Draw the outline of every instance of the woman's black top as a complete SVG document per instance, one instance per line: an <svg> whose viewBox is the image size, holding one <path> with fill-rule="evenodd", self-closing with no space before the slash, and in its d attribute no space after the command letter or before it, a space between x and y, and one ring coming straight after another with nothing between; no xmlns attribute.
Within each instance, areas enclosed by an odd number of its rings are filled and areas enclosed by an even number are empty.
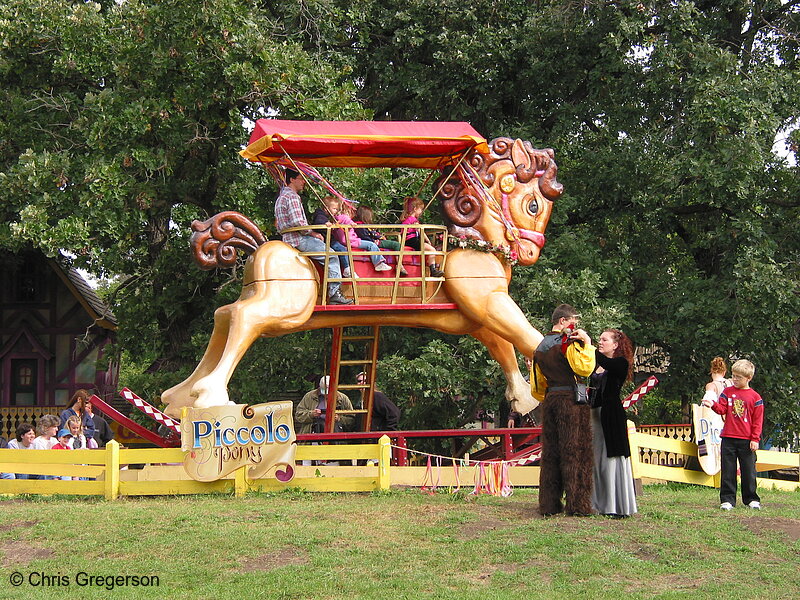
<svg viewBox="0 0 800 600"><path fill-rule="evenodd" d="M591 375L590 385L593 389L593 404L595 408L600 407L601 411L600 416L608 457L623 456L630 456L630 448L627 429L627 417L620 398L621 389L627 377L629 363L625 357L608 358L596 350L596 363L604 369L604 373L595 373Z"/></svg>

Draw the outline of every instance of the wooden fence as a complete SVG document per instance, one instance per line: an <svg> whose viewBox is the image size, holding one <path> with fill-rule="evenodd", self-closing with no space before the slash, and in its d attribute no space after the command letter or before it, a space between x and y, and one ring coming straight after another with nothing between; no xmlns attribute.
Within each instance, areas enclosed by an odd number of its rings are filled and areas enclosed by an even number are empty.
<svg viewBox="0 0 800 600"><path fill-rule="evenodd" d="M638 432L629 432L633 475L634 479L648 479L686 483L709 486L718 488L720 483L720 475L711 476L702 471L695 471L673 466L644 462L641 457L658 452L681 457L675 462L681 465L685 464L685 457L697 457L697 445L687 441ZM766 450L757 450L756 471L761 472L789 468L800 468L800 453L795 453ZM763 478L757 478L757 486L765 488L772 488L789 491L800 489L800 481L791 481Z"/></svg>
<svg viewBox="0 0 800 600"><path fill-rule="evenodd" d="M369 491L389 488L389 473L391 450L388 437L383 437L375 444L341 445L298 445L296 455L298 461L308 460L333 461L344 460L376 461L377 465L361 467L355 477L319 477L314 467L296 467L297 476L287 484L273 479L247 480L245 467L237 469L232 475L214 482L199 482L188 478L182 466L184 454L179 448L161 449L123 449L114 441L109 442L104 450L0 450L0 471L40 475L81 477L87 480L0 479L0 494L47 494L102 495L111 501L121 496L196 494L201 493L235 493L238 497L250 490L277 490L296 487L311 491ZM150 465L148 469L127 469L128 465Z"/></svg>
<svg viewBox="0 0 800 600"><path fill-rule="evenodd" d="M86 480L0 480L0 494L38 494L102 495L111 500L124 496L232 493L239 497L249 491L276 491L288 488L299 488L311 491L357 492L388 489L391 485L472 487L472 469L457 470L448 463L433 469L391 466L391 447L389 438L384 436L375 444L329 445L297 445L295 478L286 484L273 479L248 480L242 467L226 478L213 482L199 482L189 479L182 465L184 454L180 449L123 449L113 440L104 450L40 451L0 449L0 471L43 475L82 477ZM630 435L633 473L636 479L669 481L719 487L719 477L678 467L644 462L641 457L657 452L685 456L697 456L697 446L690 442L633 431ZM800 453L759 450L757 454L757 471L800 467ZM509 469L510 482L516 486L537 486L539 479L539 466L514 466ZM760 487L791 491L800 489L800 482L760 478L756 481ZM301 461L369 461L378 463L362 466L304 466ZM127 468L131 465L146 465L145 468Z"/></svg>

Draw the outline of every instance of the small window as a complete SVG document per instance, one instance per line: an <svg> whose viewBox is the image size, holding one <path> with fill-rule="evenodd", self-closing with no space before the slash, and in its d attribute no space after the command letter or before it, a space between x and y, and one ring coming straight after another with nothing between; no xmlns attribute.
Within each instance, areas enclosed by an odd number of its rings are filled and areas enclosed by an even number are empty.
<svg viewBox="0 0 800 600"><path fill-rule="evenodd" d="M38 364L36 359L12 359L11 364L11 392L10 405L15 406L33 406L37 404Z"/></svg>
<svg viewBox="0 0 800 600"><path fill-rule="evenodd" d="M18 372L17 385L21 387L28 387L32 385L33 379L33 371L30 366L24 365L19 368Z"/></svg>

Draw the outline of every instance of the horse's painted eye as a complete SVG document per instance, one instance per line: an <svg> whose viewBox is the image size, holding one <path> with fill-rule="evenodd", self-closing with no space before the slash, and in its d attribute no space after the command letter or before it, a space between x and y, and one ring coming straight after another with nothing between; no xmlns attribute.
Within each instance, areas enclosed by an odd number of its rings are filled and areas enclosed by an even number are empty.
<svg viewBox="0 0 800 600"><path fill-rule="evenodd" d="M531 196L531 199L528 205L528 211L532 214L537 214L539 209L538 204L538 202L535 196Z"/></svg>

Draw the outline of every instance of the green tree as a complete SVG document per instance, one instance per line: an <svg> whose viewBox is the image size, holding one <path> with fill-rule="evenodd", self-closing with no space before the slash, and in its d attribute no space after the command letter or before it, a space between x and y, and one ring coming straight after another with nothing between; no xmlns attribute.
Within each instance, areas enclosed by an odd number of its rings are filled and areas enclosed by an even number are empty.
<svg viewBox="0 0 800 600"><path fill-rule="evenodd" d="M306 118L359 118L363 113L354 100L354 86L338 71L283 37L268 15L242 0L214 0L199 4L181 1L76 2L61 0L11 0L0 5L0 166L1 201L0 242L5 249L35 246L51 256L63 249L77 256L74 263L97 276L116 278L107 292L121 323L119 342L132 359L143 365L158 358L165 369L191 366L197 361L198 336L208 332L216 291L230 277L229 273L205 273L187 266L189 223L225 209L238 209L264 224L272 222L265 197L274 194L260 170L247 168L237 152L247 140L247 121L269 114Z"/></svg>
<svg viewBox="0 0 800 600"><path fill-rule="evenodd" d="M514 294L541 326L554 303L570 300L589 314L593 333L608 325L622 326L640 344L658 343L671 355L670 373L662 382L662 392L675 399L670 417L679 420L681 401L698 400L711 356L750 357L759 369L753 385L765 394L769 420L797 433L800 423L795 394L798 384L798 300L797 167L772 153L775 137L797 125L800 102L798 69L799 5L775 0L732 0L725 2L543 2L395 0L350 2L320 0L280 15L289 30L299 31L297 22L314 23L297 37L307 47L320 48L335 63L351 67L361 95L375 118L465 119L487 136L512 135L555 148L566 192L555 209L543 258L533 269L515 271Z"/></svg>
<svg viewBox="0 0 800 600"><path fill-rule="evenodd" d="M163 357L170 369L196 362L210 324L210 307L236 295L238 277L185 267L189 221L225 209L238 209L262 223L272 222L268 199L276 193L261 172L244 167L235 152L247 137L243 120L274 113L289 118L348 118L468 120L489 138L507 134L554 148L566 191L555 208L543 257L534 268L515 270L512 293L541 330L554 304L567 300L580 308L593 335L608 326L621 326L640 344L659 343L672 359L659 393L674 400L669 416L680 419L680 402L698 399L711 356L748 357L758 366L753 386L765 396L768 419L786 433L800 431L798 331L798 166L771 151L776 135L788 135L795 156L800 102L798 3L773 0L638 2L479 0L466 4L455 0L310 0L299 4L216 0L199 5L177 2L77 3L53 0L9 1L0 7L0 93L4 108L0 122L0 174L2 189L0 243L9 249L32 244L52 254L63 247L78 256L76 261L98 275L122 275L112 298L123 323L122 343L136 360ZM498 393L467 374L464 341L434 334L398 331L385 337L386 387L411 400L419 392L403 389L403 379L425 371L421 356L464 379L459 410L430 411L431 426L444 425L470 412L471 397L493 402ZM349 195L370 200L390 220L395 200L421 184L417 173L376 171L343 173L330 175ZM244 368L282 386L277 370L294 342L273 342L246 359ZM251 380L237 374L231 387L244 393ZM315 333L301 344L326 344L324 335ZM445 382L440 395L456 395L454 384ZM313 347L314 363L327 352Z"/></svg>

